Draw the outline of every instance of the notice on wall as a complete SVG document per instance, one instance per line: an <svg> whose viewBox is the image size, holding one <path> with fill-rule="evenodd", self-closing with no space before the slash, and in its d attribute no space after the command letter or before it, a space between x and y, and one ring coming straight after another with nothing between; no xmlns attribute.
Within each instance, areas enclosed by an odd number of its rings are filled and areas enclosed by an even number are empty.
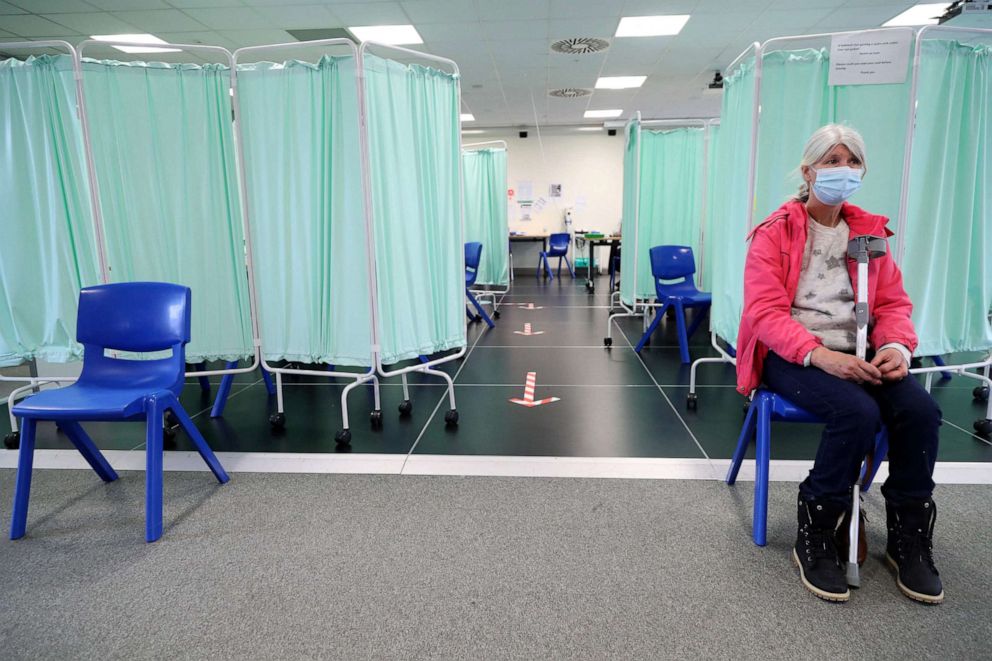
<svg viewBox="0 0 992 661"><path fill-rule="evenodd" d="M533 201L533 181L519 181L517 185L517 198L521 203L528 202L528 203Z"/></svg>
<svg viewBox="0 0 992 661"><path fill-rule="evenodd" d="M905 82L907 76L910 50L913 39L913 30L908 28L903 30L866 31L848 35L833 36L831 44L829 82L830 86L843 85L889 84Z"/></svg>

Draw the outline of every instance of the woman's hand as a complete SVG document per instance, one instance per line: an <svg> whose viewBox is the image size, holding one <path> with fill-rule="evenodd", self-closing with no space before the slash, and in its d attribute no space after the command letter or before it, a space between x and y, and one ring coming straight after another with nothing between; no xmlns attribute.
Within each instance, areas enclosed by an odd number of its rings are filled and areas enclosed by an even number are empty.
<svg viewBox="0 0 992 661"><path fill-rule="evenodd" d="M811 358L811 364L827 373L842 379L861 384L866 383L879 386L882 382L883 373L877 366L860 359L856 356L831 350L824 347L818 347L813 352ZM898 354L897 350L886 350L883 354L894 351Z"/></svg>
<svg viewBox="0 0 992 661"><path fill-rule="evenodd" d="M871 363L873 366L877 367L881 374L881 378L886 381L896 381L900 380L908 375L908 366L906 363L904 355L897 349L889 347L877 353Z"/></svg>

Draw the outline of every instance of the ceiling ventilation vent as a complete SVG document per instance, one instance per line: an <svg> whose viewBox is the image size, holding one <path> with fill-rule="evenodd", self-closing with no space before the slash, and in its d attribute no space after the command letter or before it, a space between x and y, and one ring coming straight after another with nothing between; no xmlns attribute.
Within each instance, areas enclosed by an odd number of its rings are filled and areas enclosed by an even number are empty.
<svg viewBox="0 0 992 661"><path fill-rule="evenodd" d="M589 96L593 93L593 89L583 88L560 88L558 89L553 89L549 91L549 96L560 98L565 98L569 99Z"/></svg>
<svg viewBox="0 0 992 661"><path fill-rule="evenodd" d="M597 53L605 50L609 48L610 44L607 40L599 38L585 37L573 37L556 41L551 44L551 50L558 53L577 55Z"/></svg>

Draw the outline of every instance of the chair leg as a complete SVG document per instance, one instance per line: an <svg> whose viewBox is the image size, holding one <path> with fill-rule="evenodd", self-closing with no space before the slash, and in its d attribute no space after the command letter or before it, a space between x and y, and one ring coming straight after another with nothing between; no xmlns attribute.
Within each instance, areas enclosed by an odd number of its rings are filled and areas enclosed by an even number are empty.
<svg viewBox="0 0 992 661"><path fill-rule="evenodd" d="M183 429L195 444L200 455L216 477L219 483L223 484L229 481L229 477L214 453L177 399L172 401L170 407Z"/></svg>
<svg viewBox="0 0 992 661"><path fill-rule="evenodd" d="M576 278L575 270L574 270L573 266L567 256L563 256L564 259L570 273L572 279ZM560 264L559 267L560 269Z"/></svg>
<svg viewBox="0 0 992 661"><path fill-rule="evenodd" d="M33 466L33 454L35 446L36 428L36 420L28 418L21 418L20 441L13 507L10 532L10 540L22 539L26 531L26 523Z"/></svg>
<svg viewBox="0 0 992 661"><path fill-rule="evenodd" d="M211 387L210 385L209 378L205 376L199 376L198 379L201 389L205 392L209 393ZM196 371L206 371L206 363L207 362L203 361L195 365Z"/></svg>
<svg viewBox="0 0 992 661"><path fill-rule="evenodd" d="M550 281L554 279L554 275L550 267L550 263L548 258L546 254L542 252L542 256L544 267L545 273L547 277Z"/></svg>
<svg viewBox="0 0 992 661"><path fill-rule="evenodd" d="M753 538L756 545L765 546L767 542L767 521L770 451L771 401L766 398L761 398L758 402L757 421L755 495L753 518Z"/></svg>
<svg viewBox="0 0 992 661"><path fill-rule="evenodd" d="M702 323L708 316L710 306L704 306L700 308L695 308L699 310L699 311L689 328L686 335L691 338Z"/></svg>
<svg viewBox="0 0 992 661"><path fill-rule="evenodd" d="M727 485L732 485L735 483L747 449L751 442L754 432L757 407L753 401L750 407L749 407L727 475L725 479Z"/></svg>
<svg viewBox="0 0 992 661"><path fill-rule="evenodd" d="M119 477L79 423L74 421L60 421L56 425L64 431L69 439L103 481L108 482L115 481Z"/></svg>
<svg viewBox="0 0 992 661"><path fill-rule="evenodd" d="M561 275L562 257L562 256L559 256L558 260L557 271L557 275L560 279Z"/></svg>
<svg viewBox="0 0 992 661"><path fill-rule="evenodd" d="M216 399L211 410L210 417L215 418L222 417L233 382L234 378L234 374L225 374L222 379ZM233 369L237 367L237 361L230 361L226 363L225 369Z"/></svg>
<svg viewBox="0 0 992 661"><path fill-rule="evenodd" d="M681 300L677 298L674 303L677 328L679 345L681 360L682 364L690 364L691 360L688 348L688 335L686 330L685 317L685 309Z"/></svg>
<svg viewBox="0 0 992 661"><path fill-rule="evenodd" d="M665 311L669 304L666 302L656 315L651 323L643 334L635 348L635 353L640 353L651 336L658 327Z"/></svg>
<svg viewBox="0 0 992 661"><path fill-rule="evenodd" d="M164 402L159 398L152 396L146 402L146 542L155 542L162 536L163 482L163 433L161 421L165 412Z"/></svg>
<svg viewBox="0 0 992 661"><path fill-rule="evenodd" d="M475 308L479 315L485 322L489 328L494 328L495 324L478 301L476 297L466 288L466 294L472 304Z"/></svg>

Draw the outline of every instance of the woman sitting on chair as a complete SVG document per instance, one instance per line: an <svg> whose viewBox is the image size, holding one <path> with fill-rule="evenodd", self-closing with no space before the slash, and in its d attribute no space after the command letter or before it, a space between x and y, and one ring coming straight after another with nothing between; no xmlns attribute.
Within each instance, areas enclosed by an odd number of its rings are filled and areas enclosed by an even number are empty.
<svg viewBox="0 0 992 661"><path fill-rule="evenodd" d="M808 141L801 161L802 184L799 193L752 230L744 277L744 306L738 341L738 391L748 395L762 383L826 423L811 472L799 487L797 540L793 552L803 584L820 598L843 602L849 595L839 538L863 459L871 452L881 423L889 433L889 476L881 490L885 499L888 535L886 557L896 573L898 588L912 599L933 604L943 601L942 584L932 558L932 537L936 511L931 495L941 413L930 396L907 371L917 340L911 319L912 304L904 289L900 271L890 253L869 261L868 298L870 316L867 361L856 357L857 324L855 302L857 263L848 258L848 239L865 235L888 237L887 220L845 202L860 186L866 168L864 140L853 128L830 124L817 130Z"/></svg>

